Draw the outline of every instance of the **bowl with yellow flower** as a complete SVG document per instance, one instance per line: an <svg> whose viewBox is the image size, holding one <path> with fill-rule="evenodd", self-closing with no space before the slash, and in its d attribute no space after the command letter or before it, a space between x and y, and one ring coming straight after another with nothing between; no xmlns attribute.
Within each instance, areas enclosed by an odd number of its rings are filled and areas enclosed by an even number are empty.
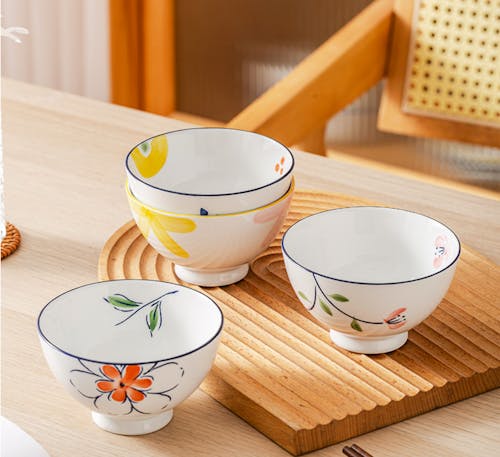
<svg viewBox="0 0 500 457"><path fill-rule="evenodd" d="M288 190L291 184L294 159L290 150L279 142L267 136L252 132L228 128L208 127L182 129L160 134L139 143L126 155L125 166L130 190L137 199L147 205L169 212L185 214L212 215L237 213L254 209L270 204L284 195Z"/></svg>
<svg viewBox="0 0 500 457"><path fill-rule="evenodd" d="M274 139L257 133L227 128L191 128L159 134L140 143L127 154L125 161L127 180L126 192L131 210L138 227L151 246L160 254L175 264L175 272L182 281L202 286L221 286L234 283L245 277L249 269L249 262L266 249L279 232L286 216L294 190L293 171L294 159L289 149Z"/></svg>

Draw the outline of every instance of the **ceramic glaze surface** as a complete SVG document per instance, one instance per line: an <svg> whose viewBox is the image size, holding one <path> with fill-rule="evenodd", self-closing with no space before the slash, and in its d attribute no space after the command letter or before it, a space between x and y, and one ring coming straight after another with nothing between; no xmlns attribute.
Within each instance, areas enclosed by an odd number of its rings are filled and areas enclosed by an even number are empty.
<svg viewBox="0 0 500 457"><path fill-rule="evenodd" d="M107 361L113 361L124 364L140 361L151 361L169 359L195 350L210 340L219 329L221 322L221 313L209 298L189 288L167 283L151 281L132 281L123 283L112 281L82 287L66 293L53 300L42 312L39 319L40 332L55 346L66 352L85 359ZM98 338L89 338L90 329L93 335L98 335Z"/></svg>
<svg viewBox="0 0 500 457"><path fill-rule="evenodd" d="M271 204L251 211L214 216L198 216L169 213L144 205L127 189L127 195L133 216L141 232L152 247L162 255L175 263L177 276L188 282L205 286L219 286L233 283L243 278L248 271L248 262L265 250L274 239L281 228L288 211L294 189L293 179L291 186L283 196Z"/></svg>
<svg viewBox="0 0 500 457"><path fill-rule="evenodd" d="M287 233L286 247L289 253L298 263L309 269L322 275L347 281L371 283L388 283L408 281L431 275L439 268L445 268L457 257L459 244L453 232L436 221L416 213L387 208L371 207L357 207L324 212L303 220ZM439 266L434 260L438 248L441 248Z"/></svg>
<svg viewBox="0 0 500 457"><path fill-rule="evenodd" d="M126 167L129 184L133 194L143 203L165 211L187 214L224 214L245 211L266 205L280 198L290 186L294 161L292 154L286 147L272 139L256 133L224 128L196 128L165 133L144 141L134 148L126 157Z"/></svg>
<svg viewBox="0 0 500 457"><path fill-rule="evenodd" d="M455 234L441 223L422 215L397 209L370 207L354 207L323 212L306 218L296 223L285 233L282 243L285 264L290 281L298 297L312 315L330 327L332 340L347 349L358 352L375 353L393 350L405 343L407 331L425 319L435 308L444 296L452 280L460 250L460 244Z"/></svg>
<svg viewBox="0 0 500 457"><path fill-rule="evenodd" d="M64 293L47 304L39 315L38 326L43 352L52 371L73 397L91 409L95 423L113 433L132 434L149 433L167 424L172 416L172 409L196 389L209 371L215 356L223 323L223 316L217 305L207 296L184 286L157 281L135 280L119 280L90 284Z"/></svg>

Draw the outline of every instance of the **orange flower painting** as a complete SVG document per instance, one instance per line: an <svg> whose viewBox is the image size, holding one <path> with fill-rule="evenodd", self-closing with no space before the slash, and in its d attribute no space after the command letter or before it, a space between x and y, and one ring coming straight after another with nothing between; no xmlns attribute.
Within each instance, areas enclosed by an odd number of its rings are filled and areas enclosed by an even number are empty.
<svg viewBox="0 0 500 457"><path fill-rule="evenodd" d="M69 381L78 394L89 400L92 408L104 414L115 415L122 415L153 414L167 409L171 403L176 390L180 384L184 375L184 369L175 361L167 361L142 364L124 364L102 363L78 359L78 365L70 371L70 377Z"/></svg>
<svg viewBox="0 0 500 457"><path fill-rule="evenodd" d="M152 385L152 379L148 377L139 377L141 373L141 367L138 365L126 365L122 374L115 366L109 365L105 365L101 367L101 372L106 376L107 380L101 380L96 383L97 387L101 392L110 393L110 398L115 401L120 402L124 402L127 398L134 402L139 402L145 399L145 395L143 391L149 389Z"/></svg>

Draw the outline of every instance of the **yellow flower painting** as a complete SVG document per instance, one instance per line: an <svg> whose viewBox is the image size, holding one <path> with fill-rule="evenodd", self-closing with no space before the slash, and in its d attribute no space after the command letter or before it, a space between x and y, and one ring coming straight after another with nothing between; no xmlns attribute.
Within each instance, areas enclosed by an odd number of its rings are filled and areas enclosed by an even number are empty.
<svg viewBox="0 0 500 457"><path fill-rule="evenodd" d="M147 240L151 230L164 247L173 254L179 257L185 258L189 258L189 253L178 244L169 234L169 232L178 233L188 233L196 230L196 225L193 220L183 217L175 217L156 213L144 207L139 205L132 199L130 199L133 210L137 217L136 222L142 234Z"/></svg>
<svg viewBox="0 0 500 457"><path fill-rule="evenodd" d="M142 153L147 151L148 145L146 142L141 144L132 151L131 156L141 176L145 178L150 178L156 175L162 168L166 162L168 154L168 145L166 135L162 135L152 139L150 143L150 148L149 153L147 156Z"/></svg>

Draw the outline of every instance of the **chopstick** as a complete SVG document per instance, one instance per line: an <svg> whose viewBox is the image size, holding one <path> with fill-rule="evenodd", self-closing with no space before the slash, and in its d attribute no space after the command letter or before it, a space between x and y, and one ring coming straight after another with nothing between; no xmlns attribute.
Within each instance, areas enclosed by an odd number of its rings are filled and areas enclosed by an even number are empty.
<svg viewBox="0 0 500 457"><path fill-rule="evenodd" d="M356 444L352 444L349 448L349 446L345 446L342 450L343 453L349 457L374 457L369 453L357 445Z"/></svg>

